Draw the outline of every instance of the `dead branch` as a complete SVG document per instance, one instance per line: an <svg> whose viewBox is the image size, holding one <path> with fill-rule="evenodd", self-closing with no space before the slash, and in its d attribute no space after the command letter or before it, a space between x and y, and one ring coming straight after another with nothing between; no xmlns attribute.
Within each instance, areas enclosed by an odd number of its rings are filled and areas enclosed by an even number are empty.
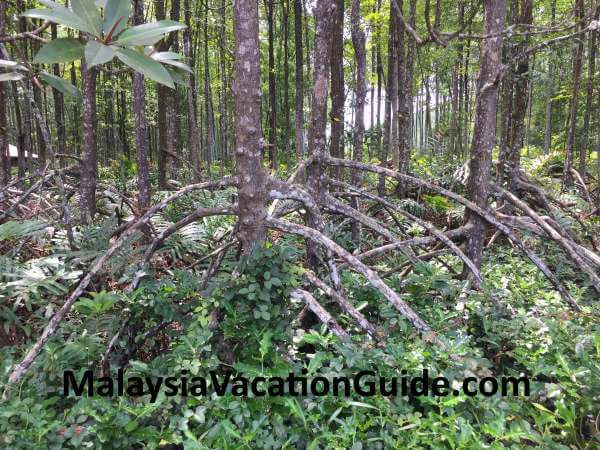
<svg viewBox="0 0 600 450"><path fill-rule="evenodd" d="M352 268L361 274L391 302L402 315L404 315L417 331L428 334L431 340L439 341L427 323L423 321L411 307L407 304L388 286L380 278L375 272L350 253L321 233L312 228L278 219L268 217L266 220L270 227L285 232L299 235L316 243L328 248L335 254L346 262L348 266Z"/></svg>
<svg viewBox="0 0 600 450"><path fill-rule="evenodd" d="M380 343L382 340L382 336L378 333L373 325L367 320L365 316L352 305L345 297L322 281L311 271L308 270L303 274L307 280L337 302L341 309L355 320L363 330L369 334L374 339Z"/></svg>
<svg viewBox="0 0 600 450"><path fill-rule="evenodd" d="M151 217L163 209L172 202L194 190L215 188L228 186L234 183L235 178L226 177L217 181L194 184L181 189L159 203L148 209L145 214L127 227L123 232L111 245L103 255L99 257L62 306L52 317L38 339L20 363L15 366L10 374L3 398L7 398L11 387L21 379L38 356L48 339L54 334L62 320L71 309L73 305L85 291L94 277L113 254L126 242L128 237L132 235L136 229L147 224Z"/></svg>
<svg viewBox="0 0 600 450"><path fill-rule="evenodd" d="M319 319L325 325L337 336L344 341L349 341L350 337L346 332L332 316L329 312L326 311L310 293L297 287L291 294L292 297L305 302L308 307Z"/></svg>
<svg viewBox="0 0 600 450"><path fill-rule="evenodd" d="M481 208L472 202L461 196L453 192L438 186L433 183L413 177L409 175L403 174L378 166L347 160L330 157L325 158L329 164L350 167L385 175L399 180L405 182L424 187L454 200L468 208L505 234L538 268L554 286L566 302L570 304L575 311L581 311L580 307L561 282L540 258L534 253L504 224L492 213Z"/></svg>

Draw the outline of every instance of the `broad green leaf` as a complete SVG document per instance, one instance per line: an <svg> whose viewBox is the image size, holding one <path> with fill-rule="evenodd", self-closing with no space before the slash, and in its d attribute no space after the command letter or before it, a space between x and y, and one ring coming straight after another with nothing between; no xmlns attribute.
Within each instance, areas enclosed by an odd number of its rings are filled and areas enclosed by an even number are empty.
<svg viewBox="0 0 600 450"><path fill-rule="evenodd" d="M171 67L164 66L164 67L170 75L176 85L177 84L187 87L189 87L189 83L187 77L186 77L180 72L176 70Z"/></svg>
<svg viewBox="0 0 600 450"><path fill-rule="evenodd" d="M80 98L80 94L78 89L74 86L62 78L56 76L45 72L41 72L39 77L51 86L66 95L74 97L78 99Z"/></svg>
<svg viewBox="0 0 600 450"><path fill-rule="evenodd" d="M182 62L169 59L162 60L163 64L168 64L182 70L186 71L190 73L193 73L190 67Z"/></svg>
<svg viewBox="0 0 600 450"><path fill-rule="evenodd" d="M160 40L165 35L171 32L186 28L186 26L177 22L168 20L159 21L140 25L127 29L121 33L116 42L121 45L134 46L152 45Z"/></svg>
<svg viewBox="0 0 600 450"><path fill-rule="evenodd" d="M104 13L105 18L103 28L104 33L107 34L111 31L114 25L119 21L119 23L113 32L113 36L116 36L125 28L129 18L131 10L131 2L128 0L107 0Z"/></svg>
<svg viewBox="0 0 600 450"><path fill-rule="evenodd" d="M88 24L67 8L57 5L61 8L51 9L31 9L23 13L22 16L26 17L46 20L84 32L93 33L93 30Z"/></svg>
<svg viewBox="0 0 600 450"><path fill-rule="evenodd" d="M8 73L0 73L0 82L13 81L17 81L23 78L23 74L18 73L14 72L10 72Z"/></svg>
<svg viewBox="0 0 600 450"><path fill-rule="evenodd" d="M113 59L115 55L115 48L111 46L106 46L99 42L94 40L87 43L85 49L85 59L88 67L94 67L92 66L103 64Z"/></svg>
<svg viewBox="0 0 600 450"><path fill-rule="evenodd" d="M178 53L172 52L167 52L156 52L150 55L152 58L158 61L175 60L179 60L184 58L183 56Z"/></svg>
<svg viewBox="0 0 600 450"><path fill-rule="evenodd" d="M60 38L48 42L44 47L42 47L34 59L34 62L50 64L55 63L69 62L80 59L84 56L84 45L78 40L70 38Z"/></svg>
<svg viewBox="0 0 600 450"><path fill-rule="evenodd" d="M146 55L130 49L119 49L116 53L117 57L126 65L155 81L174 89L174 83L172 78L168 71L159 63Z"/></svg>
<svg viewBox="0 0 600 450"><path fill-rule="evenodd" d="M82 19L86 23L87 23L92 30L92 34L97 37L100 37L102 33L102 20L99 9L98 9L93 0L71 0L71 5L74 13Z"/></svg>

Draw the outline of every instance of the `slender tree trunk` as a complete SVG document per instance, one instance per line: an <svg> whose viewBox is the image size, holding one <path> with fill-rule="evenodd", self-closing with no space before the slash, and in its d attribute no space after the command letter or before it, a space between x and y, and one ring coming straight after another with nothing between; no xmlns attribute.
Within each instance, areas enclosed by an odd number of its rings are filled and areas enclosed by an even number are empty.
<svg viewBox="0 0 600 450"><path fill-rule="evenodd" d="M344 152L344 116L345 112L344 103L345 99L343 55L344 35L343 37L344 4L344 0L335 0L336 10L332 25L331 56L331 124L330 153L333 157L343 158ZM333 169L335 176L339 177L341 172L339 167Z"/></svg>
<svg viewBox="0 0 600 450"><path fill-rule="evenodd" d="M401 31L397 27L397 17L395 8L391 8L389 22L388 53L387 61L388 69L388 76L384 106L384 116L382 144L380 158L382 167L387 167L388 158L390 147L393 145L391 137L392 119L392 99L395 97L397 84L395 81L397 70L396 56L397 38L397 33ZM378 186L378 192L381 197L385 197L385 177L380 174ZM399 0L400 9L402 6L402 0Z"/></svg>
<svg viewBox="0 0 600 450"><path fill-rule="evenodd" d="M582 60L583 48L584 50L583 40L580 39L577 46L573 62L572 77L572 94L569 119L568 123L567 138L563 175L563 186L568 187L573 184L573 180L571 172L573 161L576 142L577 119L578 105L578 101L580 86ZM583 19L583 0L576 0L576 8L579 19Z"/></svg>
<svg viewBox="0 0 600 450"><path fill-rule="evenodd" d="M355 93L355 114L353 136L353 158L355 161L362 162L362 151L364 136L364 107L367 89L366 84L366 58L365 35L361 27L360 0L353 0L351 8L351 26L352 40L354 48L354 55L356 66ZM356 246L360 247L360 223L356 221L352 225L352 239ZM354 170L352 174L352 183L356 186L360 186L362 179L361 174L359 170ZM358 209L358 200L353 196L353 207Z"/></svg>
<svg viewBox="0 0 600 450"><path fill-rule="evenodd" d="M582 135L579 148L579 172L583 180L586 181L586 169L587 149L589 141L589 134L591 114L593 108L594 80L596 64L597 42L597 31L591 31L588 40L588 68L586 94L586 102ZM598 20L598 12L595 18L595 20Z"/></svg>
<svg viewBox="0 0 600 450"><path fill-rule="evenodd" d="M265 0L265 8L267 16L268 36L268 69L269 103L268 120L269 124L268 129L268 149L269 159L274 170L278 168L277 152L277 115L276 92L276 78L275 67L274 44L274 9L273 0Z"/></svg>
<svg viewBox="0 0 600 450"><path fill-rule="evenodd" d="M405 69L402 78L399 77L400 83L399 101L402 105L399 117L398 129L399 141L399 150L398 171L403 174L407 173L411 157L412 143L412 115L413 97L412 93L414 70L415 42L414 38L407 33L406 36L406 52L404 62ZM414 29L416 21L416 0L410 0L409 10L409 23ZM401 191L399 195L403 196L405 194Z"/></svg>
<svg viewBox="0 0 600 450"><path fill-rule="evenodd" d="M10 177L11 161L9 157L9 140L7 114L7 106L8 92L7 88L8 84L4 82L0 82L0 109L0 187L6 185L9 181ZM5 11L7 6L5 2L0 2L0 35L5 34L6 33L5 26Z"/></svg>
<svg viewBox="0 0 600 450"><path fill-rule="evenodd" d="M138 183L138 206L142 212L150 206L151 198L151 187L149 177L149 143L148 130L145 113L146 105L144 80L144 76L137 71L133 73L133 108L136 131L135 130L136 146L136 156ZM133 22L137 25L142 24L144 20L143 0L134 0L134 9ZM125 139L124 146L127 146L125 134ZM123 108L123 114L125 114L125 108ZM123 99L124 101L124 92L122 92ZM123 101L123 107L126 107Z"/></svg>
<svg viewBox="0 0 600 450"><path fill-rule="evenodd" d="M191 17L192 13L190 0L184 0L184 15L187 28L183 33L184 45L184 53L189 65L194 71L187 75L189 84L187 91L187 110L188 144L189 160L190 164L193 169L192 175L194 182L200 182L199 171L200 166L199 155L199 143L200 139L197 125L196 106L196 88L195 65L194 55L192 51L192 30Z"/></svg>
<svg viewBox="0 0 600 450"><path fill-rule="evenodd" d="M64 99L63 94L58 90L53 88L52 90L54 105L54 116L56 125L58 148L58 153L67 153L66 144L65 112ZM51 27L51 33L52 39L57 39L57 27L55 23ZM60 77L60 69L58 64L53 64L53 72L55 76ZM61 167L64 167L66 160L62 157L60 160Z"/></svg>
<svg viewBox="0 0 600 450"><path fill-rule="evenodd" d="M285 157L286 161L289 161L290 147L290 116L289 93L289 46L288 42L289 32L289 0L283 0L282 6L283 36L283 60L284 82L283 92L284 96L283 101L284 123L284 133Z"/></svg>
<svg viewBox="0 0 600 450"><path fill-rule="evenodd" d="M527 56L520 58L515 71L514 94L511 121L512 123L510 144L506 162L509 176L509 188L512 190L514 186L514 179L517 175L520 168L520 155L524 144L525 130L525 121L527 112L529 85L529 58ZM531 0L522 0L520 3L520 10L519 23L531 25L533 21L532 4ZM527 40L525 40L517 46L516 53L519 54L525 50L527 44Z"/></svg>
<svg viewBox="0 0 600 450"><path fill-rule="evenodd" d="M265 225L267 192L266 187L267 175L262 165L262 148L263 144L260 113L261 109L259 31L258 3L254 0L235 0L233 4L235 44L235 75L234 88L236 119L236 172L239 182L239 237L245 252L250 252L256 246L261 244L267 238Z"/></svg>
<svg viewBox="0 0 600 450"><path fill-rule="evenodd" d="M81 212L81 221L86 224L91 223L94 217L96 209L96 199L95 195L97 171L96 138L96 68L87 68L85 61L82 61L81 69L82 87L82 142L83 146L82 153L81 176L80 184L81 200L80 206Z"/></svg>
<svg viewBox="0 0 600 450"><path fill-rule="evenodd" d="M482 40L480 54L480 70L477 88L477 100L475 116L475 126L471 151L470 168L470 174L467 184L467 188L469 199L482 208L487 208L492 152L495 142L496 115L499 71L501 67L502 39L505 17L505 0L485 0L485 19L484 34L492 37ZM481 266L484 238L485 222L481 217L467 210L465 214L465 221L472 229L467 238L466 253L478 269Z"/></svg>
<svg viewBox="0 0 600 450"><path fill-rule="evenodd" d="M302 28L302 0L294 0L294 34L295 56L295 148L298 163L302 158L304 153L304 91L303 66L304 62L303 51Z"/></svg>

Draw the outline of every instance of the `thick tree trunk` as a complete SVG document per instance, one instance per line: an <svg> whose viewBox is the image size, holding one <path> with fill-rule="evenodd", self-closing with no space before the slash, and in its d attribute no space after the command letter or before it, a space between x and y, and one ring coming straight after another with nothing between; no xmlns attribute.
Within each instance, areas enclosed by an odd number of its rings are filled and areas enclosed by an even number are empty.
<svg viewBox="0 0 600 450"><path fill-rule="evenodd" d="M298 162L302 159L304 152L304 82L303 76L304 72L303 67L304 62L303 53L302 28L302 0L294 0L294 34L295 56L295 146L296 156Z"/></svg>
<svg viewBox="0 0 600 450"><path fill-rule="evenodd" d="M97 171L96 138L96 78L97 74L95 68L88 69L84 61L82 61L81 69L82 87L82 158L80 187L81 199L80 206L82 223L91 223L94 217L96 209L96 199L95 195Z"/></svg>
<svg viewBox="0 0 600 450"><path fill-rule="evenodd" d="M149 149L148 130L145 113L145 97L144 76L137 71L133 73L133 108L136 131L135 130L136 146L136 156L138 183L138 206L142 212L150 206L151 198L151 187L149 177ZM134 0L134 8L133 23L137 25L144 23L143 0ZM124 146L128 145L125 140Z"/></svg>
<svg viewBox="0 0 600 450"><path fill-rule="evenodd" d="M496 115L499 73L501 69L502 31L504 26L505 12L505 0L485 0L485 21L484 34L492 37L482 40L480 54L480 70L477 88L477 100L475 116L475 127L471 151L470 168L470 174L467 184L467 188L469 199L481 208L487 208L490 176L492 150L495 144ZM481 267L484 239L485 221L479 216L467 210L465 214L465 221L474 228L467 238L466 253L477 268Z"/></svg>
<svg viewBox="0 0 600 450"><path fill-rule="evenodd" d="M266 184L267 176L262 164L262 151L264 144L261 131L261 98L258 6L255 0L235 0L233 5L235 44L235 75L234 88L236 119L236 174L239 186L239 238L246 254L266 239L266 229L264 221L267 212L265 206L267 199Z"/></svg>
<svg viewBox="0 0 600 450"><path fill-rule="evenodd" d="M345 113L344 102L345 98L344 79L343 51L344 41L343 31L344 11L344 0L335 0L336 8L336 13L333 19L332 28L331 51L331 114L330 113L331 123L330 154L335 157L343 158L344 150L344 117ZM333 168L334 174L339 177L341 168Z"/></svg>
<svg viewBox="0 0 600 450"><path fill-rule="evenodd" d="M314 161L307 167L308 178L307 187L313 198L319 201L324 200L325 186L324 160L328 152L326 140L327 108L329 81L331 58L332 28L337 12L337 4L326 0L317 0L315 10L315 29L316 27L314 58L314 78L312 90L312 100L308 133L308 147L310 155L314 157ZM309 265L314 268L317 262L317 252L314 242L307 242L307 253ZM308 213L308 225L314 228L318 228L318 218Z"/></svg>

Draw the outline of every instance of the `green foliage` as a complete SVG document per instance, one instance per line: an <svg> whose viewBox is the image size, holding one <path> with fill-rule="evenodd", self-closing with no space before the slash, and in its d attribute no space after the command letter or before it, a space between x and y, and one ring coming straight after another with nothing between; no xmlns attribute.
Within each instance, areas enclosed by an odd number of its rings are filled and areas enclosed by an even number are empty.
<svg viewBox="0 0 600 450"><path fill-rule="evenodd" d="M96 2L92 0L72 0L71 9L51 1L45 0L41 2L49 8L27 10L22 16L47 20L86 33L92 38L85 44L75 38L60 38L52 40L43 46L34 58L35 62L49 64L70 62L84 58L88 67L109 63L116 57L127 66L155 81L171 88L175 88L175 83L186 83L177 70L191 71L188 66L178 61L179 55L164 52L159 59L153 56L151 46L172 32L187 28L182 24L168 20L127 27L130 11L130 2L115 0ZM64 92L72 94L74 88L55 78L48 81L46 75L45 80L54 87ZM171 66L168 71L162 64L167 64Z"/></svg>

